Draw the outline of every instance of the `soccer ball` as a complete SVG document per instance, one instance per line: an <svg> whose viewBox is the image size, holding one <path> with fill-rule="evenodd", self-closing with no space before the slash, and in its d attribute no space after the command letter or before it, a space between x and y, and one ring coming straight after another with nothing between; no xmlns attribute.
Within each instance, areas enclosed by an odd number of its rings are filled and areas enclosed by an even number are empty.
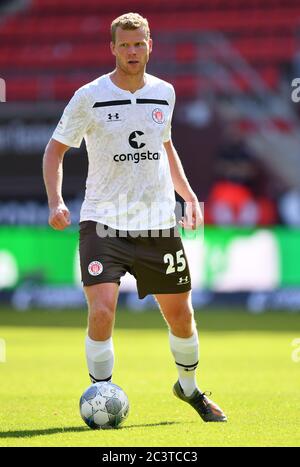
<svg viewBox="0 0 300 467"><path fill-rule="evenodd" d="M85 423L92 429L100 429L115 428L121 425L127 417L129 412L129 403L128 398L124 391L118 386L110 382L97 382L88 387L81 396L79 404L80 414Z"/></svg>

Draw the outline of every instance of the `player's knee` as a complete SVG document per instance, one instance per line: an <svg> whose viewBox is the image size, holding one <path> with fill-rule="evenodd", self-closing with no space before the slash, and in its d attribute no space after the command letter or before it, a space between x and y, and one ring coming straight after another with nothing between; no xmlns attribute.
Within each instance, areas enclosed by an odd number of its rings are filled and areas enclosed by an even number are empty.
<svg viewBox="0 0 300 467"><path fill-rule="evenodd" d="M194 315L193 310L190 306L186 305L187 306L183 306L175 310L174 316L176 320L176 321L184 323L191 324L192 323L194 319Z"/></svg>
<svg viewBox="0 0 300 467"><path fill-rule="evenodd" d="M111 324L114 320L114 312L113 308L107 305L103 304L97 304L95 305L90 307L89 312L89 322L90 326L97 327L97 328L102 327L104 327Z"/></svg>
<svg viewBox="0 0 300 467"><path fill-rule="evenodd" d="M174 334L178 336L187 337L191 335L196 327L194 316L193 309L189 307L182 307L175 310L171 317L169 317L169 321L168 323L171 330Z"/></svg>

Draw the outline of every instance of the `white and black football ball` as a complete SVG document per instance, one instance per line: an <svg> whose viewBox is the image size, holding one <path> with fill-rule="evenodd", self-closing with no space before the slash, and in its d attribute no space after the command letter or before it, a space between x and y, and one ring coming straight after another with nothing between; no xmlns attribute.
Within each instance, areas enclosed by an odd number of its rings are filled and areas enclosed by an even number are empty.
<svg viewBox="0 0 300 467"><path fill-rule="evenodd" d="M81 417L88 426L93 429L98 429L117 428L124 422L128 415L129 411L129 401L127 396L123 390L118 386L110 382L97 382L88 387L81 396L79 404Z"/></svg>

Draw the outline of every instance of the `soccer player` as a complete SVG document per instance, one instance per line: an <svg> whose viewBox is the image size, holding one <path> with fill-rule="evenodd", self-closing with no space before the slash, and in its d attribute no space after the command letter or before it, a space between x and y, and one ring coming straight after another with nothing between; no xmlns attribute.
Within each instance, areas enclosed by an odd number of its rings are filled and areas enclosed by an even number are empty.
<svg viewBox="0 0 300 467"><path fill-rule="evenodd" d="M49 223L54 229L63 230L71 224L70 213L63 200L62 193L63 158L69 147L80 147L83 137L86 143L89 163L85 197L80 214L80 260L83 285L88 305L88 332L85 343L88 370L92 382L111 381L114 361L114 350L112 336L120 279L127 271L136 277L139 299L153 293L168 326L170 347L178 372L178 379L173 388L174 395L191 405L206 422L222 422L228 420L221 409L198 388L195 375L198 362L198 337L191 300L191 279L187 260L181 240L176 227L174 190L183 198L190 208L189 220L183 219L181 226L196 229L202 221L202 216L197 198L190 186L171 138L171 122L175 101L175 93L172 85L145 72L152 48L152 41L147 20L136 13L129 13L116 18L111 25L111 51L117 61L115 69L78 89L68 104L45 150L43 165L44 178L49 202Z"/></svg>

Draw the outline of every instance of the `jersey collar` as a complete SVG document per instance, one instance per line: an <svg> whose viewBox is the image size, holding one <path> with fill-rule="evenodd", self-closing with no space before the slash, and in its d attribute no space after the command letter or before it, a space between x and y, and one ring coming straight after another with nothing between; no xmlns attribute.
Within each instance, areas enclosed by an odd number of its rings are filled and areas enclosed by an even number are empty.
<svg viewBox="0 0 300 467"><path fill-rule="evenodd" d="M144 86L133 93L132 94L129 90L125 90L120 88L113 83L110 77L110 74L106 74L106 79L108 87L113 90L117 92L122 95L125 95L132 98L136 98L137 97L147 89L149 85L149 81L147 73L145 73L145 82Z"/></svg>

